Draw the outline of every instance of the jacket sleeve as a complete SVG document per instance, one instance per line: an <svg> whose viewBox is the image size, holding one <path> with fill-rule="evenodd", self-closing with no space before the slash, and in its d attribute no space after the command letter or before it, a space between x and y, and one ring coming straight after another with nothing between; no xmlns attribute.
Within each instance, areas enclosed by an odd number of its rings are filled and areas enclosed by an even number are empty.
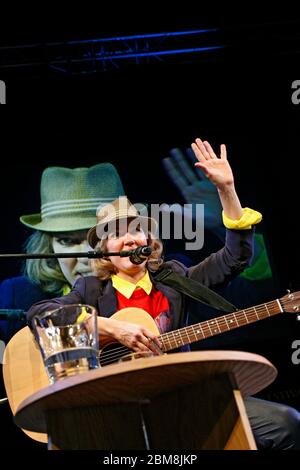
<svg viewBox="0 0 300 470"><path fill-rule="evenodd" d="M87 303L85 299L86 283L86 278L79 278L75 284L71 292L67 295L61 297L55 298L48 300L44 300L34 304L27 312L27 321L30 327L31 326L33 317L37 315L41 314L48 310L53 310L62 306L74 304Z"/></svg>
<svg viewBox="0 0 300 470"><path fill-rule="evenodd" d="M225 246L217 252L212 254L208 257L198 264L187 269L187 276L196 280L208 287L213 288L219 288L227 284L247 267L250 265L253 254L254 229L249 230L226 230Z"/></svg>

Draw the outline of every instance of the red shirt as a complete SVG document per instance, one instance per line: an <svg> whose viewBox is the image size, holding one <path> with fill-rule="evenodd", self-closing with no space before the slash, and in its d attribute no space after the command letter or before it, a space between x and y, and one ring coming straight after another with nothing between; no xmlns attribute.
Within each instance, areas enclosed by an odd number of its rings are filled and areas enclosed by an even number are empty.
<svg viewBox="0 0 300 470"><path fill-rule="evenodd" d="M168 300L165 295L161 292L157 290L153 286L149 296L142 288L136 289L132 294L130 298L128 299L121 293L117 290L116 290L118 305L118 310L129 307L135 307L140 308L144 310L150 314L154 319L162 312L169 311L169 304Z"/></svg>

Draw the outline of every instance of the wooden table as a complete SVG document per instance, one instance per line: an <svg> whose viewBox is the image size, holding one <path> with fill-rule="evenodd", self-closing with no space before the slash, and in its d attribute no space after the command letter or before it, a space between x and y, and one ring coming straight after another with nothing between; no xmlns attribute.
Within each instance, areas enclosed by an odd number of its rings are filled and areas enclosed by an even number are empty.
<svg viewBox="0 0 300 470"><path fill-rule="evenodd" d="M184 450L189 449L255 449L256 447L244 406L243 397L257 393L268 385L275 379L277 372L274 366L266 359L259 355L236 351L201 351L197 352L178 353L139 359L111 365L75 376L63 379L32 394L20 403L16 411L15 420L17 425L30 431L47 433L52 447L63 449L103 449L107 450L152 449Z"/></svg>

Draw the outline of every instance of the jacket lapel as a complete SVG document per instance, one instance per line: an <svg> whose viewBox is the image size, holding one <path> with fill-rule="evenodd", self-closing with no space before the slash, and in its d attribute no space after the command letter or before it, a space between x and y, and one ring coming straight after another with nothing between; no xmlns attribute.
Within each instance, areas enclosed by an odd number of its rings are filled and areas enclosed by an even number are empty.
<svg viewBox="0 0 300 470"><path fill-rule="evenodd" d="M117 297L115 291L115 290L112 285L111 281L108 281L103 290L102 296L98 298L98 306L100 314L105 317L109 317L114 314L117 310Z"/></svg>

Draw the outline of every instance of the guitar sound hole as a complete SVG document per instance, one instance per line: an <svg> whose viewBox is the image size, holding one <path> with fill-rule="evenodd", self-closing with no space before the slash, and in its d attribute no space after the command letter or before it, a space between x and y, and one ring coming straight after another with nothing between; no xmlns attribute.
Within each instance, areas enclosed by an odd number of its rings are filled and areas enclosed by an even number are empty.
<svg viewBox="0 0 300 470"><path fill-rule="evenodd" d="M146 358L154 356L153 352L150 351L146 352L134 352L128 348L115 343L110 345L105 346L100 352L99 357L99 362L102 367L113 363L129 361L137 359Z"/></svg>
<svg viewBox="0 0 300 470"><path fill-rule="evenodd" d="M115 363L116 363L121 360L124 356L129 356L132 352L130 349L125 346L118 344L120 343L115 343L106 346L100 351L99 358L99 362L101 367Z"/></svg>

